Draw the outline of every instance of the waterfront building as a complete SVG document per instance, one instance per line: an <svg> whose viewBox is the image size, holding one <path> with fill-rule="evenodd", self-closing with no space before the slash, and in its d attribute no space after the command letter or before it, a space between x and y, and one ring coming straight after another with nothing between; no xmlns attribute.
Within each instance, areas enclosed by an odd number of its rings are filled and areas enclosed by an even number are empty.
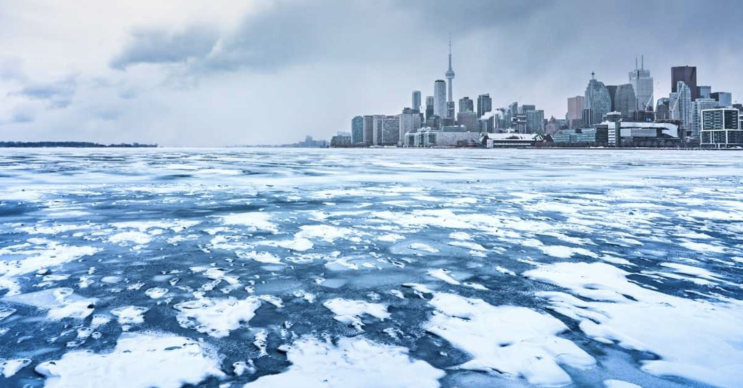
<svg viewBox="0 0 743 388"><path fill-rule="evenodd" d="M611 111L611 98L607 88L602 82L595 80L595 74L592 72L592 79L590 80L585 92L584 99L584 106L583 125L589 127L602 121L604 116Z"/></svg>
<svg viewBox="0 0 743 388"><path fill-rule="evenodd" d="M352 119L352 132L351 130L352 142L354 144L363 144L363 124L364 120L362 116L357 116Z"/></svg>
<svg viewBox="0 0 743 388"><path fill-rule="evenodd" d="M629 82L632 86L636 97L636 104L634 110L643 111L652 110L653 106L654 86L650 71L644 68L644 57L641 57L641 64L638 69L636 60L636 69L630 72L629 73Z"/></svg>
<svg viewBox="0 0 743 388"><path fill-rule="evenodd" d="M584 146L604 146L608 145L608 128L575 128L573 129L562 129L551 135L553 142L561 145Z"/></svg>
<svg viewBox="0 0 743 388"><path fill-rule="evenodd" d="M707 148L720 148L743 147L743 128L741 127L740 112L738 109L730 108L703 109L702 114L701 146Z"/></svg>
<svg viewBox="0 0 743 388"><path fill-rule="evenodd" d="M467 131L464 126L443 126L440 130L428 127L421 128L418 132L405 134L405 147L478 147L481 145L479 132Z"/></svg>
<svg viewBox="0 0 743 388"><path fill-rule="evenodd" d="M697 99L699 91L697 83L697 70L695 66L680 66L671 68L672 88L671 93L678 93L678 82L683 82L689 89L691 93L691 101Z"/></svg>
<svg viewBox="0 0 743 388"><path fill-rule="evenodd" d="M378 116L374 116L374 124L373 128L374 136L374 146L393 146L398 144L400 135L399 125L400 127L400 118L397 116L385 116L382 115Z"/></svg>
<svg viewBox="0 0 743 388"><path fill-rule="evenodd" d="M524 114L526 122L526 133L536 133L543 134L545 129L544 114L543 110L528 109L524 111ZM523 105L524 109L530 108L534 106Z"/></svg>
<svg viewBox="0 0 743 388"><path fill-rule="evenodd" d="M701 97L692 102L692 125L691 129L692 133L700 134L702 127L702 111L705 110L716 108L719 106L717 101L711 98L705 98Z"/></svg>
<svg viewBox="0 0 743 388"><path fill-rule="evenodd" d="M446 82L442 80L436 80L434 84L434 110L433 114L442 118L446 118L448 113L447 111L446 88Z"/></svg>
<svg viewBox="0 0 743 388"><path fill-rule="evenodd" d="M363 118L363 145L367 146L371 146L375 144L374 123L376 117L384 117L381 115L364 115Z"/></svg>
<svg viewBox="0 0 743 388"><path fill-rule="evenodd" d="M692 89L682 81L679 81L676 87L677 92L672 92L669 97L669 114L671 119L678 120L682 123L682 128L688 132L691 132L691 136L698 139L699 133L693 132L693 113L691 104L692 102Z"/></svg>
<svg viewBox="0 0 743 388"><path fill-rule="evenodd" d="M404 137L406 133L413 133L417 131L422 125L419 113L412 109L406 108L399 116L399 125L398 144L399 146L403 145Z"/></svg>

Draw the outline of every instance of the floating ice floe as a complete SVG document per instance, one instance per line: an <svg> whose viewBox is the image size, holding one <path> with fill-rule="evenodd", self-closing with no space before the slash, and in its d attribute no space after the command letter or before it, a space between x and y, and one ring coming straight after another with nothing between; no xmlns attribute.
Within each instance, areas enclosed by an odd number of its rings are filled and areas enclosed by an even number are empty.
<svg viewBox="0 0 743 388"><path fill-rule="evenodd" d="M119 324L124 325L140 324L144 322L144 318L143 316L149 309L145 307L135 306L126 306L112 309L110 313L117 317Z"/></svg>
<svg viewBox="0 0 743 388"><path fill-rule="evenodd" d="M594 365L596 360L572 342L557 335L568 330L566 326L554 317L524 307L506 306L493 306L479 299L470 299L447 293L435 293L430 303L436 309L433 317L423 326L427 331L445 339L454 346L469 354L473 359L463 364L459 368L491 372L499 372L515 377L524 377L530 384L556 386L571 383L571 378L559 365L565 365L576 368L586 368Z"/></svg>
<svg viewBox="0 0 743 388"><path fill-rule="evenodd" d="M260 307L261 303L259 298L252 296L242 300L233 297L223 298L203 298L179 303L174 306L179 312L177 318L178 322L182 327L196 330L202 333L218 338L228 336L231 331L239 328L241 324L249 322L255 315L255 311Z"/></svg>
<svg viewBox="0 0 743 388"><path fill-rule="evenodd" d="M55 267L74 261L86 256L91 256L103 250L99 248L83 246L69 246L43 239L34 238L23 244L7 247L0 249L0 257L5 255L26 256L25 258L13 260L0 260L0 290L8 289L7 295L14 295L20 293L20 287L14 278L48 268Z"/></svg>
<svg viewBox="0 0 743 388"><path fill-rule="evenodd" d="M35 307L44 310L48 310L47 317L52 320L56 321L67 318L78 319L84 319L94 312L96 299L92 298L86 298L75 294L71 288L55 288L29 293L6 296L2 299L8 302L22 304Z"/></svg>
<svg viewBox="0 0 743 388"><path fill-rule="evenodd" d="M268 252L260 252L253 251L249 252L237 252L237 256L242 259L247 259L252 260L263 263L272 264L283 264L280 258Z"/></svg>
<svg viewBox="0 0 743 388"><path fill-rule="evenodd" d="M428 275L443 281L452 285L460 285L460 282L455 279L450 275L450 271L443 269L437 269L433 270L428 270L427 273Z"/></svg>
<svg viewBox="0 0 743 388"><path fill-rule="evenodd" d="M251 383L246 384L245 388L264 388L287 387L323 388L436 388L440 386L438 380L446 374L423 361L411 359L406 348L376 343L362 337L339 339L337 345L310 337L304 337L294 342L288 349L287 358L292 364L286 372L262 377Z"/></svg>
<svg viewBox="0 0 743 388"><path fill-rule="evenodd" d="M119 339L114 349L107 353L94 353L87 351L75 351L64 354L61 359L42 363L36 367L36 371L46 378L45 388L99 387L118 388L178 388L186 384L196 385L211 375L220 378L225 375L220 369L220 362L215 350L207 345L190 339L170 334L142 333L123 333Z"/></svg>
<svg viewBox="0 0 743 388"><path fill-rule="evenodd" d="M238 225L247 226L251 232L262 231L269 232L274 234L278 233L278 227L275 223L271 222L272 218L269 214L261 212L252 212L248 213L232 214L220 217L225 225Z"/></svg>
<svg viewBox="0 0 743 388"><path fill-rule="evenodd" d="M743 349L740 345L743 341L743 302L728 299L718 302L686 299L647 289L631 282L626 278L630 273L601 262L595 263L560 263L544 266L525 272L524 276L565 288L584 299L562 292L542 292L537 294L550 300L553 310L578 321L580 329L595 340L606 343L616 342L624 348L655 353L660 359L642 361L644 371L661 376L673 375L721 387L737 387L743 379Z"/></svg>
<svg viewBox="0 0 743 388"><path fill-rule="evenodd" d="M0 375L6 378L9 378L13 376L20 370L24 368L30 364L32 360L28 359L0 359Z"/></svg>
<svg viewBox="0 0 743 388"><path fill-rule="evenodd" d="M363 301L351 300L340 298L336 298L324 302L323 305L334 313L336 320L346 324L354 326L357 330L362 330L363 324L360 317L365 314L367 314L382 320L389 318L390 316L386 305L378 303L372 303Z"/></svg>
<svg viewBox="0 0 743 388"><path fill-rule="evenodd" d="M641 386L631 383L620 380L611 379L609 380L605 380L604 383L604 387L607 388L642 388Z"/></svg>
<svg viewBox="0 0 743 388"><path fill-rule="evenodd" d="M168 293L168 289L159 287L154 287L156 288L150 288L145 291L145 295L153 299L157 299L162 297Z"/></svg>

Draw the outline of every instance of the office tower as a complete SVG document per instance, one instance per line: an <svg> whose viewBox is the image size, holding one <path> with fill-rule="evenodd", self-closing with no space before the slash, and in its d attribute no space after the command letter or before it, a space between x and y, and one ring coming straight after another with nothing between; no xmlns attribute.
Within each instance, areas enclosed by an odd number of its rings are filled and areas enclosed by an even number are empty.
<svg viewBox="0 0 743 388"><path fill-rule="evenodd" d="M489 94L482 94L477 97L477 108L476 110L478 118L482 117L484 115L488 112L492 112L492 100Z"/></svg>
<svg viewBox="0 0 743 388"><path fill-rule="evenodd" d="M680 120L682 128L686 131L692 131L691 135L696 138L699 134L693 132L692 123L693 123L692 106L691 107L692 99L692 89L682 81L678 81L676 88L677 92L672 92L669 97L669 111L671 119Z"/></svg>
<svg viewBox="0 0 743 388"><path fill-rule="evenodd" d="M427 120L432 116L434 115L434 97L432 96L427 96L426 99L426 104L425 119Z"/></svg>
<svg viewBox="0 0 743 388"><path fill-rule="evenodd" d="M460 112L457 115L457 120L458 124L463 125L467 131L475 132L480 130L478 120L477 114L473 111L462 111L460 108Z"/></svg>
<svg viewBox="0 0 743 388"><path fill-rule="evenodd" d="M524 114L529 111L535 111L537 106L533 105L523 104L525 105L522 105L519 111L519 113Z"/></svg>
<svg viewBox="0 0 743 388"><path fill-rule="evenodd" d="M405 138L405 133L414 133L418 131L421 127L421 119L420 115L415 109L405 108L399 116L399 128L398 145L401 146Z"/></svg>
<svg viewBox="0 0 743 388"><path fill-rule="evenodd" d="M711 86L698 86L698 98L711 98Z"/></svg>
<svg viewBox="0 0 743 388"><path fill-rule="evenodd" d="M669 98L659 98L657 102L655 110L655 120L665 120L670 119L669 105L670 101Z"/></svg>
<svg viewBox="0 0 743 388"><path fill-rule="evenodd" d="M436 80L434 84L434 115L441 118L445 118L447 114L446 86L446 82L442 80Z"/></svg>
<svg viewBox="0 0 743 388"><path fill-rule="evenodd" d="M632 110L645 111L652 110L653 106L654 86L650 71L644 68L644 57L641 57L641 64L638 69L636 59L636 69L629 73L629 82L632 86L636 97L636 107Z"/></svg>
<svg viewBox="0 0 743 388"><path fill-rule="evenodd" d="M455 116L455 102L453 101L448 101L447 104L447 119L452 121L452 123L448 125L453 125L453 123Z"/></svg>
<svg viewBox="0 0 743 388"><path fill-rule="evenodd" d="M715 109L702 110L701 146L705 147L720 148L735 147L739 147L743 146L743 130L740 125L740 110L732 108L719 108Z"/></svg>
<svg viewBox="0 0 743 388"><path fill-rule="evenodd" d="M474 112L474 101L472 100L468 97L464 97L459 100L459 111L460 113L465 112Z"/></svg>
<svg viewBox="0 0 743 388"><path fill-rule="evenodd" d="M692 101L699 97L698 94L699 91L697 86L697 71L696 67L692 66L682 66L678 67L672 67L672 92L674 93L678 92L678 81L684 82L691 92L691 99Z"/></svg>
<svg viewBox="0 0 743 388"><path fill-rule="evenodd" d="M449 67L445 75L448 81L448 95L447 102L454 104L453 95L453 81L455 74L452 68L452 64L451 41L451 36L449 42L449 54L448 58L449 60ZM448 118L454 118L453 111L449 105L447 105L451 114Z"/></svg>
<svg viewBox="0 0 743 388"><path fill-rule="evenodd" d="M383 146L392 146L397 145L400 139L400 117L397 116L374 115L374 145Z"/></svg>
<svg viewBox="0 0 743 388"><path fill-rule="evenodd" d="M364 115L363 118L363 144L367 146L375 145L374 138L375 140L374 131L374 125L375 117L378 117L380 115Z"/></svg>
<svg viewBox="0 0 743 388"><path fill-rule="evenodd" d="M618 86L616 85L606 85L607 90L608 90L611 102L610 107L610 112L612 112L616 111L615 106L616 108L615 101L616 93Z"/></svg>
<svg viewBox="0 0 743 388"><path fill-rule="evenodd" d="M544 111L542 110L528 109L532 106L524 105L524 113L526 121L526 133L537 133L541 134L544 133Z"/></svg>
<svg viewBox="0 0 743 388"><path fill-rule="evenodd" d="M693 134L700 134L702 127L702 111L704 110L716 108L718 107L718 102L711 98L703 98L701 97L692 102L692 130L691 128Z"/></svg>
<svg viewBox="0 0 743 388"><path fill-rule="evenodd" d="M627 121L631 121L632 116L632 112L636 111L636 107L637 99L632 84L624 84L622 85L618 85L615 95L614 102L614 111L621 113L623 118Z"/></svg>
<svg viewBox="0 0 743 388"><path fill-rule="evenodd" d="M602 82L595 80L595 74L592 72L592 79L590 80L585 92L584 101L584 105L583 124L586 126L592 126L601 122L604 116L611 111L611 98L607 88Z"/></svg>
<svg viewBox="0 0 743 388"><path fill-rule="evenodd" d="M351 135L353 144L362 144L364 136L363 135L363 124L364 120L362 116L357 116L352 119L352 128Z"/></svg>
<svg viewBox="0 0 743 388"><path fill-rule="evenodd" d="M420 112L421 104L421 92L419 91L413 91L412 94L412 109L418 112Z"/></svg>
<svg viewBox="0 0 743 388"><path fill-rule="evenodd" d="M584 103L584 96L577 96L575 97L568 98L568 111L566 119L567 119L569 128L576 128L575 124L582 120L582 114Z"/></svg>
<svg viewBox="0 0 743 388"><path fill-rule="evenodd" d="M718 102L719 107L731 107L732 105L732 94L728 92L715 92L710 94L710 97Z"/></svg>

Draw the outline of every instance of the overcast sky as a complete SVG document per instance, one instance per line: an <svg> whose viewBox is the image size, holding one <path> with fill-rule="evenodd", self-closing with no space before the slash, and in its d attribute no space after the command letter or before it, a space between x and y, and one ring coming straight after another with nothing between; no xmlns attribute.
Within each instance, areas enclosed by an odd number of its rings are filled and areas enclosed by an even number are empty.
<svg viewBox="0 0 743 388"><path fill-rule="evenodd" d="M640 53L656 81L655 98L666 97L670 89L670 66L697 65L699 85L711 85L714 91L732 91L734 101L743 101L743 0L594 1L590 0L457 1L439 0L241 0L0 0L0 140L75 140L105 142L151 142L175 146L293 143L307 135L327 139L338 131L349 131L352 116L366 114L396 114L409 105L413 89L432 96L434 80L443 79L447 66L447 39L450 31L453 38L455 99L489 92L496 107L514 102L536 104L547 116L565 117L567 97L583 94L592 70L606 84L626 83Z"/></svg>

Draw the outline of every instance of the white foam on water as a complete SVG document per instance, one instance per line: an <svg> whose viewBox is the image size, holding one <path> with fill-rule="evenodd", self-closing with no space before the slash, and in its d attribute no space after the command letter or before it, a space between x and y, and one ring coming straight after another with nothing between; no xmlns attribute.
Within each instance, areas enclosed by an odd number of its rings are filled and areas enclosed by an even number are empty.
<svg viewBox="0 0 743 388"><path fill-rule="evenodd" d="M250 252L237 252L237 256L242 259L248 259L263 263L272 264L283 264L280 258L268 252L260 252L252 251Z"/></svg>
<svg viewBox="0 0 743 388"><path fill-rule="evenodd" d="M287 354L288 361L292 363L288 370L280 374L264 376L253 382L246 384L244 388L261 388L292 387L317 388L439 388L439 381L446 373L421 360L411 359L406 348L382 344L360 337L339 339L336 345L310 337L303 337L293 343L289 348Z"/></svg>
<svg viewBox="0 0 743 388"><path fill-rule="evenodd" d="M2 299L8 302L22 304L35 307L44 310L48 310L47 317L51 320L58 321L66 318L79 319L84 319L93 313L96 299L92 298L85 298L75 294L71 288L56 288L23 294L7 295Z"/></svg>
<svg viewBox="0 0 743 388"><path fill-rule="evenodd" d="M231 331L239 328L243 323L247 323L255 316L255 312L261 305L260 299L251 295L242 301L233 297L223 298L203 298L179 303L174 306L179 312L177 319L180 326L189 329L194 329L202 333L218 338L228 336Z"/></svg>
<svg viewBox="0 0 743 388"><path fill-rule="evenodd" d="M107 353L94 353L87 351L75 351L64 354L61 359L42 363L36 367L36 371L46 378L45 388L69 388L92 387L125 388L178 388L186 384L196 385L211 375L220 378L225 375L220 369L220 361L215 351L207 345L190 339L170 334L144 333L125 333L120 336L114 349Z"/></svg>
<svg viewBox="0 0 743 388"><path fill-rule="evenodd" d="M220 217L224 225L238 225L247 226L251 232L264 231L276 234L278 231L278 227L272 220L272 218L269 214L261 212L251 212L249 213L244 213L232 214Z"/></svg>
<svg viewBox="0 0 743 388"><path fill-rule="evenodd" d="M728 299L718 302L686 299L666 294L642 287L627 279L628 272L604 263L560 263L542 266L524 273L526 277L560 286L589 301L582 300L563 292L543 292L538 295L549 299L555 311L580 322L579 326L588 336L602 342L615 342L624 348L655 353L661 359L642 361L644 371L661 376L673 375L721 387L737 387L743 379L743 314L743 302Z"/></svg>
<svg viewBox="0 0 743 388"><path fill-rule="evenodd" d="M571 378L559 365L566 365L576 368L587 368L595 365L595 359L572 342L557 335L568 330L566 326L554 317L524 307L508 306L493 306L479 299L469 299L458 295L445 293L434 293L434 297L429 303L436 309L431 319L423 325L426 330L444 339L470 355L472 359L462 364L459 368L489 372L498 372L515 377L523 377L531 384L552 386L570 384Z"/></svg>
<svg viewBox="0 0 743 388"><path fill-rule="evenodd" d="M147 244L152 240L152 236L146 233L137 231L128 231L114 234L108 237L108 241L112 243L125 243L129 242L134 243L139 245L143 245Z"/></svg>

